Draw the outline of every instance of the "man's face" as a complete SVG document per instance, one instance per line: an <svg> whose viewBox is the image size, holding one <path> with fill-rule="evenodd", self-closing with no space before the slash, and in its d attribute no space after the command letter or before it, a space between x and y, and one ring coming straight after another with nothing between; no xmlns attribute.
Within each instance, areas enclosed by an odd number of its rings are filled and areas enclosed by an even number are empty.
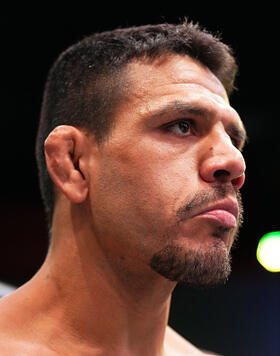
<svg viewBox="0 0 280 356"><path fill-rule="evenodd" d="M244 181L245 164L240 150L243 144L245 133L241 120L235 111L230 107L225 90L217 78L206 68L189 57L173 55L152 63L134 62L129 65L126 72L129 84L128 93L116 110L115 125L109 139L99 147L98 163L94 169L94 177L90 191L95 234L100 244L114 265L124 270L161 275L170 280L184 282L190 284L209 285L226 279L230 271L230 250L240 222L240 204L237 194Z"/></svg>

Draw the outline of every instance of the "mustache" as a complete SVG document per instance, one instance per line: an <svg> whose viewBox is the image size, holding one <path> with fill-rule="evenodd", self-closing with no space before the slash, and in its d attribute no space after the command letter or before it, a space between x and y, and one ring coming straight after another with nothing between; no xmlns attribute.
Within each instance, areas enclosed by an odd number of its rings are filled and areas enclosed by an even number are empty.
<svg viewBox="0 0 280 356"><path fill-rule="evenodd" d="M201 191L195 194L192 199L186 202L178 209L177 213L177 217L179 222L184 221L191 217L193 213L209 205L214 204L219 200L223 199L229 196L234 196L237 200L239 208L239 216L238 218L240 225L243 221L243 208L242 199L240 191L234 190L232 186L228 185L216 185L209 189Z"/></svg>

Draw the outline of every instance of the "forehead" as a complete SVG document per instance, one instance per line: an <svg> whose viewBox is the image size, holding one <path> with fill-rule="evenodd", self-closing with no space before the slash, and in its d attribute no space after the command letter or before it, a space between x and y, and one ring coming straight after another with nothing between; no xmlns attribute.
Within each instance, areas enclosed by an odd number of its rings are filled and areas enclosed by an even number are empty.
<svg viewBox="0 0 280 356"><path fill-rule="evenodd" d="M122 115L126 111L131 112L133 109L134 115L141 114L154 109L170 101L190 101L201 105L208 106L211 110L219 107L225 109L231 109L225 89L222 84L218 79L209 69L190 57L177 55L167 55L153 61L142 60L138 59L128 64L125 70L126 93L123 100L119 103L117 111L121 111Z"/></svg>
<svg viewBox="0 0 280 356"><path fill-rule="evenodd" d="M148 95L161 89L167 89L167 86L174 89L182 87L183 90L185 85L192 85L198 88L206 90L228 102L228 98L225 89L222 84L214 74L206 67L189 56L170 55L166 56L163 56L156 60L152 61L143 61L139 60L129 63L127 67L127 73L132 92L131 94L139 94Z"/></svg>
<svg viewBox="0 0 280 356"><path fill-rule="evenodd" d="M115 126L121 127L129 129L136 123L153 116L158 111L160 113L162 108L168 108L170 103L179 102L183 105L192 106L197 110L210 113L212 117L216 117L217 121L222 118L226 126L232 122L243 130L243 125L236 111L230 106L226 91L219 79L206 67L188 56L172 55L160 57L159 59L152 61L138 59L128 64L125 70L126 92L124 99L118 105L116 109Z"/></svg>

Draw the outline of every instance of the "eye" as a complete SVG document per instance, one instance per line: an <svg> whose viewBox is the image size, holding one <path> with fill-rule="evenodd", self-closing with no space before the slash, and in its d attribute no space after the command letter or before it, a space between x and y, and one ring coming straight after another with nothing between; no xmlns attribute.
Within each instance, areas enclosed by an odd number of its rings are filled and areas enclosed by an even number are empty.
<svg viewBox="0 0 280 356"><path fill-rule="evenodd" d="M238 140L233 137L230 137L232 144L236 147L238 147L239 143Z"/></svg>
<svg viewBox="0 0 280 356"><path fill-rule="evenodd" d="M232 143L238 150L242 151L242 144L240 140L234 137L230 137Z"/></svg>
<svg viewBox="0 0 280 356"><path fill-rule="evenodd" d="M191 126L190 120L184 119L180 119L166 125L164 125L164 129L169 132L171 132L178 136L187 136L190 134Z"/></svg>

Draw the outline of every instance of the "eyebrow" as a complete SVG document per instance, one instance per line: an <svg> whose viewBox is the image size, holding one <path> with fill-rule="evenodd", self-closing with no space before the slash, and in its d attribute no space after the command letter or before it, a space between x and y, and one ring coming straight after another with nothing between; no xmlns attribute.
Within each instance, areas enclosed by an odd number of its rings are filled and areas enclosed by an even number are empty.
<svg viewBox="0 0 280 356"><path fill-rule="evenodd" d="M202 106L196 104L177 101L173 101L152 113L151 117L156 119L168 114L176 113L184 116L191 115L202 117L208 121L213 119L215 116L215 112L212 110ZM238 143L242 150L244 145L248 140L247 134L245 129L243 125L239 125L234 123L232 123L227 126L227 130L230 134Z"/></svg>
<svg viewBox="0 0 280 356"><path fill-rule="evenodd" d="M197 116L205 117L206 119L210 119L214 116L214 112L211 110L202 106L196 105L189 103L181 102L177 101L173 101L164 106L152 114L152 117L155 118L171 113L178 113L184 115L189 115L189 114Z"/></svg>

